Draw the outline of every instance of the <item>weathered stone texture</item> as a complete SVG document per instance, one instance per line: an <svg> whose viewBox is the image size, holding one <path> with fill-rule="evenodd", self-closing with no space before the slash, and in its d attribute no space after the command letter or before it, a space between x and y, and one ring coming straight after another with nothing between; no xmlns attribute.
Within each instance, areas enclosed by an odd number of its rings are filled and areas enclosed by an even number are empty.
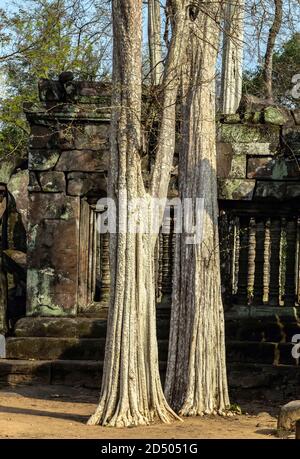
<svg viewBox="0 0 300 459"><path fill-rule="evenodd" d="M236 155L249 155L253 156L257 155L259 156L266 155L268 156L274 153L269 142L253 142L247 143L235 142L231 144L233 154Z"/></svg>
<svg viewBox="0 0 300 459"><path fill-rule="evenodd" d="M97 173L70 172L67 177L68 181L67 194L74 196L83 196L89 194L89 195L104 196L106 195L107 185L107 180L105 174Z"/></svg>
<svg viewBox="0 0 300 459"><path fill-rule="evenodd" d="M58 132L57 128L51 126L39 125L31 125L31 134L29 146L32 149L50 149L58 147Z"/></svg>
<svg viewBox="0 0 300 459"><path fill-rule="evenodd" d="M33 171L29 171L29 177L28 192L40 192L41 190L40 183L39 185L37 174Z"/></svg>
<svg viewBox="0 0 300 459"><path fill-rule="evenodd" d="M28 287L27 291L28 305L28 314L56 315L76 314L78 276L79 214L79 198L67 196L61 193L50 194L36 193L30 193L30 227L28 237Z"/></svg>
<svg viewBox="0 0 300 459"><path fill-rule="evenodd" d="M300 400L294 400L281 407L279 416L278 420L278 424L277 429L278 427L279 435L281 430L285 431L290 430L295 427L295 422L299 420L300 420Z"/></svg>
<svg viewBox="0 0 300 459"><path fill-rule="evenodd" d="M65 194L61 193L50 194L38 193L29 193L29 217L32 231L32 227L43 220L50 220L54 219L59 220L69 220L74 218L78 219L78 205L79 201L78 198L66 196Z"/></svg>
<svg viewBox="0 0 300 459"><path fill-rule="evenodd" d="M55 170L62 171L80 171L84 172L97 171L105 171L108 169L109 161L109 151L107 150L98 151L88 150L71 150L69 151L63 151L55 167Z"/></svg>
<svg viewBox="0 0 300 459"><path fill-rule="evenodd" d="M300 109L296 109L292 111L293 115L293 116L295 120L296 125L300 125Z"/></svg>
<svg viewBox="0 0 300 459"><path fill-rule="evenodd" d="M237 124L221 124L219 127L219 141L231 143L270 143L274 149L279 145L279 137L280 131L278 126L257 125Z"/></svg>
<svg viewBox="0 0 300 459"><path fill-rule="evenodd" d="M286 124L290 120L291 116L289 112L279 107L276 107L270 106L264 109L264 121L267 123L281 126Z"/></svg>
<svg viewBox="0 0 300 459"><path fill-rule="evenodd" d="M49 149L50 150L44 149L31 149L29 153L29 170L35 170L39 171L48 170L53 168L57 162L60 156L59 150Z"/></svg>
<svg viewBox="0 0 300 459"><path fill-rule="evenodd" d="M54 171L51 171L47 172L43 172L39 173L39 182L43 191L46 192L65 192L66 188L66 183L65 176L63 172Z"/></svg>
<svg viewBox="0 0 300 459"><path fill-rule="evenodd" d="M255 180L245 179L220 179L218 182L218 194L220 199L248 200L252 200L255 187Z"/></svg>
<svg viewBox="0 0 300 459"><path fill-rule="evenodd" d="M65 150L78 149L78 150L85 149L96 151L104 148L109 148L109 126L107 123L103 124L73 124L61 126L58 137L59 137L59 146L61 150Z"/></svg>
<svg viewBox="0 0 300 459"><path fill-rule="evenodd" d="M265 156L263 157L254 157L248 158L247 165L247 178L269 177L272 175L272 170L274 163L273 158L269 156Z"/></svg>
<svg viewBox="0 0 300 459"><path fill-rule="evenodd" d="M289 154L300 155L300 126L295 126L297 127L284 127L282 131L283 147L287 154Z"/></svg>

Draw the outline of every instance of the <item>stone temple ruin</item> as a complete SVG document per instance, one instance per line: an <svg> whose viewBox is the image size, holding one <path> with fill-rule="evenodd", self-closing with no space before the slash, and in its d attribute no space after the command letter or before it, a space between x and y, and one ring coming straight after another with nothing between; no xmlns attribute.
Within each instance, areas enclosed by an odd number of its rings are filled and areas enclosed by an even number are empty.
<svg viewBox="0 0 300 459"><path fill-rule="evenodd" d="M0 327L6 335L6 358L0 361L0 384L30 383L34 382L99 387L105 340L106 318L110 284L108 235L96 232L96 220L102 216L96 205L99 198L106 196L109 150L110 88L101 83L73 81L66 82L43 80L40 84L40 104L24 108L31 128L28 163L14 164L0 173L1 257L0 284ZM242 114L220 116L218 120L218 171L222 276L226 326L228 372L231 393L281 398L292 395L299 396L300 376L298 361L291 355L293 335L300 333L300 251L300 112L271 107L252 107L248 105ZM170 233L160 235L160 256L157 262L157 305L159 346L162 375L165 368L171 298L174 236ZM169 192L172 197L177 195L176 157Z"/></svg>

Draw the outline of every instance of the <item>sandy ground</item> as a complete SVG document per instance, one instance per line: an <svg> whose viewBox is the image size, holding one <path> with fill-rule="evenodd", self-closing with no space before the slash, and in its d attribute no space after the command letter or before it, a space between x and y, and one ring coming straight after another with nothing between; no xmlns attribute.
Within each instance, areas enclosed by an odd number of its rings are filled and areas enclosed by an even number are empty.
<svg viewBox="0 0 300 459"><path fill-rule="evenodd" d="M227 438L242 439L275 439L275 435L277 407L269 407L256 403L241 405L244 414L230 418L211 417L201 418L187 418L183 423L177 422L171 425L157 425L124 429L104 428L87 426L86 422L89 416L94 410L98 396L97 392L79 388L69 388L58 386L22 386L17 388L5 388L0 390L0 438L38 438L43 439L47 438L58 439L62 438L103 439L107 438L116 439L127 438L160 439L205 439Z"/></svg>

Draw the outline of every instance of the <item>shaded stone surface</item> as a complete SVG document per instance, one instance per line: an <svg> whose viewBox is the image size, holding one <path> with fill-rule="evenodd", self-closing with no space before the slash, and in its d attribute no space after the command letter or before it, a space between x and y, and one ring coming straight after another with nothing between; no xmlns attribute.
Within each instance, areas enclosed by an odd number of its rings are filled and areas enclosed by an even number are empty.
<svg viewBox="0 0 300 459"><path fill-rule="evenodd" d="M284 200L286 197L286 182L284 181L270 181L258 180L257 183L255 191L255 196L254 194L255 199L267 199Z"/></svg>
<svg viewBox="0 0 300 459"><path fill-rule="evenodd" d="M67 191L68 194L74 196L83 196L88 194L97 196L106 196L107 184L107 180L105 174L101 173L92 173L74 172L70 172L67 177L68 182Z"/></svg>
<svg viewBox="0 0 300 459"><path fill-rule="evenodd" d="M38 124L32 124L31 127L31 133L29 145L30 149L47 149L58 148L59 142L58 129L54 126Z"/></svg>
<svg viewBox="0 0 300 459"><path fill-rule="evenodd" d="M218 179L218 194L220 199L248 200L252 200L254 190L256 185L255 180L247 179L224 179L226 180Z"/></svg>
<svg viewBox="0 0 300 459"><path fill-rule="evenodd" d="M83 338L105 338L106 334L106 328L107 322L105 320L81 317L71 318L53 318L31 317L20 319L17 323L15 329L15 335L18 337L60 337Z"/></svg>
<svg viewBox="0 0 300 459"><path fill-rule="evenodd" d="M295 155L300 155L300 126L297 126L293 127L284 127L282 131L283 144L284 150L285 148L286 153L290 155L291 153Z"/></svg>
<svg viewBox="0 0 300 459"><path fill-rule="evenodd" d="M262 157L254 157L248 158L247 165L247 178L265 177L269 177L272 175L272 171L274 163L273 158L270 156L266 156Z"/></svg>
<svg viewBox="0 0 300 459"><path fill-rule="evenodd" d="M300 109L296 109L292 111L295 121L296 125L300 125Z"/></svg>
<svg viewBox="0 0 300 459"><path fill-rule="evenodd" d="M233 155L233 151L231 143L219 142L217 144L217 174L218 178L227 178L230 172L230 168Z"/></svg>
<svg viewBox="0 0 300 459"><path fill-rule="evenodd" d="M282 407L281 407L278 420L278 430L290 430L295 427L295 422L300 419L300 400L295 400L286 404Z"/></svg>
<svg viewBox="0 0 300 459"><path fill-rule="evenodd" d="M60 156L60 151L55 149L48 149L50 150L44 149L45 150L39 149L34 150L32 148L29 153L29 170L35 170L39 171L52 169L56 164Z"/></svg>
<svg viewBox="0 0 300 459"><path fill-rule="evenodd" d="M11 385L13 386L21 384L51 384L51 366L50 362L46 361L41 362L26 360L0 360L0 386L4 386Z"/></svg>
<svg viewBox="0 0 300 459"><path fill-rule="evenodd" d="M69 151L63 151L55 167L55 170L62 171L80 171L84 172L97 171L105 171L108 169L109 161L109 151L107 150L98 151L88 150L71 150Z"/></svg>
<svg viewBox="0 0 300 459"><path fill-rule="evenodd" d="M295 182L293 183L287 183L286 188L286 196L289 200L290 199L300 198L300 184L299 182Z"/></svg>
<svg viewBox="0 0 300 459"><path fill-rule="evenodd" d="M51 171L47 172L43 172L39 173L39 182L43 191L46 192L64 192L66 189L66 183L65 176L63 172L54 171Z"/></svg>
<svg viewBox="0 0 300 459"><path fill-rule="evenodd" d="M78 198L74 197L67 196L62 193L49 194L37 193L30 193L29 196L29 216L31 228L32 231L32 226L36 224L45 219L50 220L56 219L63 220L67 220L78 217L78 212L79 202Z"/></svg>
<svg viewBox="0 0 300 459"><path fill-rule="evenodd" d="M87 123L66 124L61 125L58 135L58 145L61 150L77 150L86 149L94 151L101 149L109 148L109 123L101 123L93 124L91 122Z"/></svg>
<svg viewBox="0 0 300 459"><path fill-rule="evenodd" d="M41 190L41 189L40 185L38 181L37 174L33 171L29 171L29 179L28 192L40 192Z"/></svg>
<svg viewBox="0 0 300 459"><path fill-rule="evenodd" d="M19 360L29 359L40 360L103 360L105 347L105 339L96 339L92 338L88 339L64 338L47 338L28 337L24 338L7 338L7 358L13 358ZM166 340L163 344L160 342L160 358L166 361L168 344Z"/></svg>
<svg viewBox="0 0 300 459"><path fill-rule="evenodd" d="M277 354L276 355L277 346L275 343L263 342L237 341L227 341L226 346L226 352L227 358L230 362L251 363L257 363L274 364Z"/></svg>
<svg viewBox="0 0 300 459"><path fill-rule="evenodd" d="M64 318L65 317L26 317L19 320L15 327L15 335L18 337L49 337L84 338L106 338L106 333L107 321L106 319L107 311L103 311L102 318L98 318L76 317L72 318L68 317ZM169 319L160 318L158 320L157 329L158 337L161 339L167 339L169 332Z"/></svg>
<svg viewBox="0 0 300 459"><path fill-rule="evenodd" d="M66 196L58 193L53 194L33 193L30 196L30 229L28 235L28 265L27 288L27 314L32 315L39 314L49 316L75 314L77 306L78 262L79 228L79 198Z"/></svg>

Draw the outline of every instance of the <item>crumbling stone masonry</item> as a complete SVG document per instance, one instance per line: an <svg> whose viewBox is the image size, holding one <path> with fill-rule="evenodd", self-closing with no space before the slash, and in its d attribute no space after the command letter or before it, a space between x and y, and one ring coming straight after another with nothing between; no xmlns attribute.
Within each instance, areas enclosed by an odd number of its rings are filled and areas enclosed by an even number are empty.
<svg viewBox="0 0 300 459"><path fill-rule="evenodd" d="M6 276L14 276L16 286L21 292L27 276L26 312L15 314L7 341L7 359L0 362L0 382L38 382L73 384L83 384L93 387L99 387L105 340L106 314L109 292L109 243L107 235L98 235L95 222L101 217L103 208L96 205L99 198L106 197L109 150L110 88L100 83L73 81L71 77L58 81L43 80L39 85L41 104L24 108L31 127L31 139L29 147L28 170L19 171L11 177L3 192L13 204L14 211L4 213L7 222L2 229L2 234L10 234L2 248L4 284ZM221 116L218 121L218 176L220 215L221 259L226 326L229 378L233 397L241 391L252 395L254 391L266 394L277 386L277 395L283 397L290 393L297 393L300 380L300 372L291 354L291 338L299 329L299 252L300 176L299 169L300 147L300 116L298 111L293 112L274 107L247 106L238 114ZM164 371L167 351L174 240L172 234L160 234L160 248L157 263L158 335L162 375ZM25 250L23 237L11 237L17 220L27 235L27 269L24 265ZM169 193L172 197L177 195L175 158ZM145 158L145 169L151 163ZM2 301L2 316L6 306Z"/></svg>

